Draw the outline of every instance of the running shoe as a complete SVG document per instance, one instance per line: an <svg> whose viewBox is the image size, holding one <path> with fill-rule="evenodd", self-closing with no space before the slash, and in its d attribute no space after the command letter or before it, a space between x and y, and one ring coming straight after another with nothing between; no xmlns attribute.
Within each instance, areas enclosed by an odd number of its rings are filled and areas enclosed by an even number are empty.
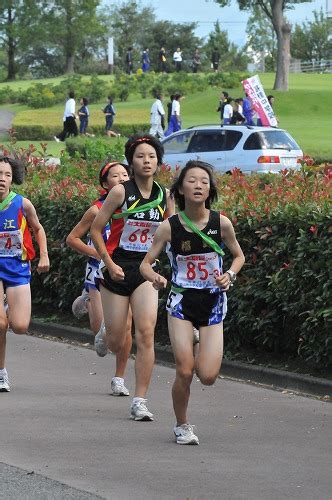
<svg viewBox="0 0 332 500"><path fill-rule="evenodd" d="M10 392L10 387L9 383L8 374L6 373L1 375L0 376L0 392Z"/></svg>
<svg viewBox="0 0 332 500"><path fill-rule="evenodd" d="M81 295L75 299L72 305L72 311L74 315L77 319L81 319L84 315L88 313L87 302L89 298L88 292L84 289Z"/></svg>
<svg viewBox="0 0 332 500"><path fill-rule="evenodd" d="M180 426L175 426L174 428L174 432L177 444L186 445L198 445L199 441L198 437L194 434L193 430L193 426L189 424L183 424Z"/></svg>
<svg viewBox="0 0 332 500"><path fill-rule="evenodd" d="M99 331L95 337L94 341L94 345L96 352L99 357L104 357L107 355L108 351L107 345L105 339L106 330L105 329L105 325L103 321L102 323Z"/></svg>
<svg viewBox="0 0 332 500"><path fill-rule="evenodd" d="M193 330L193 345L195 345L200 342L199 330L194 327Z"/></svg>
<svg viewBox="0 0 332 500"><path fill-rule="evenodd" d="M146 405L147 399L143 399L135 403L132 403L131 408L131 418L135 420L136 421L153 421L153 414L147 409Z"/></svg>
<svg viewBox="0 0 332 500"><path fill-rule="evenodd" d="M125 387L123 379L116 377L114 377L111 382L111 395L114 396L128 396L130 395L129 390Z"/></svg>

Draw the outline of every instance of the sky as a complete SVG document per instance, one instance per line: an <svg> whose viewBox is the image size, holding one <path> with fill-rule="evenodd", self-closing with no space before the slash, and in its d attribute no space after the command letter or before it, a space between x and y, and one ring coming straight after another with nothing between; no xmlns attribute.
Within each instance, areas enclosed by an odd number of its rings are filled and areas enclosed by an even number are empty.
<svg viewBox="0 0 332 500"><path fill-rule="evenodd" d="M199 22L196 32L197 36L202 37L207 37L209 32L213 31L214 23L218 20L222 29L228 32L229 40L237 45L242 46L245 42L246 32L246 24L249 16L249 12L242 12L238 9L236 0L231 0L231 6L222 8L212 0L140 0L140 5L149 6L153 7L157 20L167 20L178 23L193 22ZM322 7L324 12L326 11L326 4L327 0L316 0L312 2L300 4L296 4L294 10L287 11L286 16L292 24L301 24L307 21L313 20L313 10L319 11ZM332 0L328 0L331 5Z"/></svg>

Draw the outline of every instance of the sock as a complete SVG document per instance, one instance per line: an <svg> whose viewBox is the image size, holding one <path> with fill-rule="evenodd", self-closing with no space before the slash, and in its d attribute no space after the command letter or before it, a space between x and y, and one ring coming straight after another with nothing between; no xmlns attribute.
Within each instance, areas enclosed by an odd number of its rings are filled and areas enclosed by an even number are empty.
<svg viewBox="0 0 332 500"><path fill-rule="evenodd" d="M121 383L119 384L124 384L124 378L114 376L112 379L112 381L117 382Z"/></svg>
<svg viewBox="0 0 332 500"><path fill-rule="evenodd" d="M7 371L6 368L2 368L4 369L0 369L0 376L2 376L7 375Z"/></svg>
<svg viewBox="0 0 332 500"><path fill-rule="evenodd" d="M144 400L144 398L138 397L133 397L132 404L132 405L136 405L135 404L140 402Z"/></svg>

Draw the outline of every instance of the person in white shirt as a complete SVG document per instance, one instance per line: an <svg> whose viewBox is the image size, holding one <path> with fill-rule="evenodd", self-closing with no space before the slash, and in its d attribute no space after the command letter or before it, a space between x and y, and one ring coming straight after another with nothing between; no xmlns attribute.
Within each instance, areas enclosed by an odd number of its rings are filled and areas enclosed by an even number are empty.
<svg viewBox="0 0 332 500"><path fill-rule="evenodd" d="M228 97L227 100L227 101L224 107L223 114L223 123L224 125L228 125L232 122L231 121L233 114L233 108L231 104L232 100L232 99Z"/></svg>
<svg viewBox="0 0 332 500"><path fill-rule="evenodd" d="M78 136L78 130L76 122L76 114L75 110L76 104L75 99L75 95L73 91L70 91L68 100L66 101L63 119L63 131L59 134L53 137L58 142L63 141L71 135Z"/></svg>
<svg viewBox="0 0 332 500"><path fill-rule="evenodd" d="M175 64L175 68L177 72L182 70L182 63L183 59L182 56L182 52L180 48L178 47L174 53L173 56L173 60Z"/></svg>
<svg viewBox="0 0 332 500"><path fill-rule="evenodd" d="M155 94L156 100L152 105L150 113L150 124L151 122L150 134L160 139L164 138L164 123L165 111L162 102L162 94Z"/></svg>
<svg viewBox="0 0 332 500"><path fill-rule="evenodd" d="M181 122L180 105L180 101L182 97L181 94L178 93L174 95L174 98L172 102L172 107L171 116L167 131L165 132L165 136L168 136L175 132L179 131L181 128Z"/></svg>

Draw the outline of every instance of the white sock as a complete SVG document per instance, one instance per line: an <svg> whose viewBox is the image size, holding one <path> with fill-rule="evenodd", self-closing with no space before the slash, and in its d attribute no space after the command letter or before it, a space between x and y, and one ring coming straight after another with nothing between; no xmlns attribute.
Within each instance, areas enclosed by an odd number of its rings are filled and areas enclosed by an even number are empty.
<svg viewBox="0 0 332 500"><path fill-rule="evenodd" d="M138 397L133 397L132 404L132 405L136 405L134 404L139 403L144 400L144 398Z"/></svg>
<svg viewBox="0 0 332 500"><path fill-rule="evenodd" d="M2 376L7 375L7 371L6 368L2 368L4 369L0 369L0 376Z"/></svg>
<svg viewBox="0 0 332 500"><path fill-rule="evenodd" d="M124 378L114 376L112 379L112 381L117 382L121 383L119 384L124 384Z"/></svg>

